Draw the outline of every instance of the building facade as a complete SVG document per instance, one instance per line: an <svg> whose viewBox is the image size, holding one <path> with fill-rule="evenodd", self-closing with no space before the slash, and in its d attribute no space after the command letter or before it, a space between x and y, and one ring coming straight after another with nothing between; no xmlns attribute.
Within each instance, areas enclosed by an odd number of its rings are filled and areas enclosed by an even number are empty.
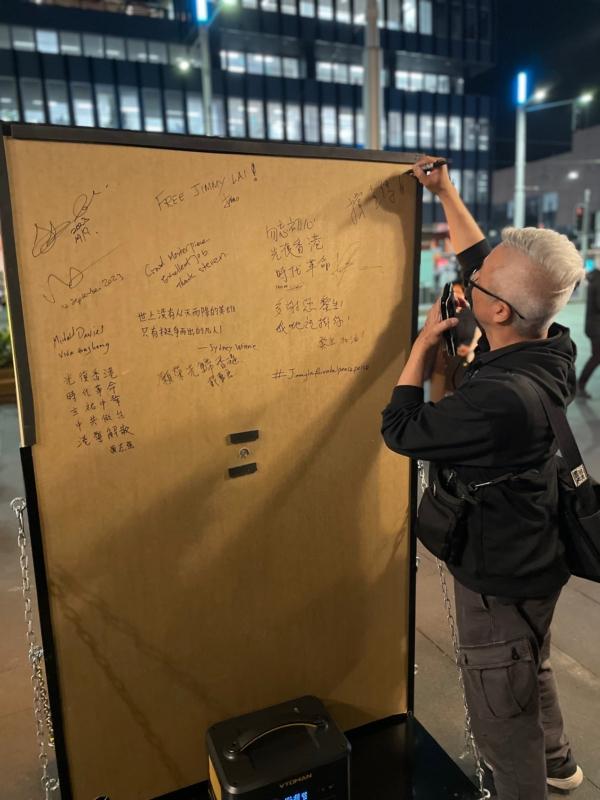
<svg viewBox="0 0 600 800"><path fill-rule="evenodd" d="M549 227L566 234L576 240L581 241L584 212L588 213L588 247L600 249L600 158L600 125L573 132L572 148L569 152L527 163L526 170L526 226ZM493 190L493 227L498 231L505 225L512 225L514 205L515 168L494 171Z"/></svg>
<svg viewBox="0 0 600 800"><path fill-rule="evenodd" d="M202 54L198 41L197 0L2 0L0 7L0 116L1 120L202 135L206 132L202 94ZM212 135L354 147L364 147L364 120L362 111L363 53L366 0L237 0L237 5L223 4L213 8L209 34L212 86L211 123ZM490 67L494 58L494 0L379 0L385 110L382 116L382 145L389 150L433 153L450 158L452 177L475 216L485 228L489 219L491 108L490 98L464 92L470 77ZM432 230L444 219L440 205L425 192L424 224Z"/></svg>

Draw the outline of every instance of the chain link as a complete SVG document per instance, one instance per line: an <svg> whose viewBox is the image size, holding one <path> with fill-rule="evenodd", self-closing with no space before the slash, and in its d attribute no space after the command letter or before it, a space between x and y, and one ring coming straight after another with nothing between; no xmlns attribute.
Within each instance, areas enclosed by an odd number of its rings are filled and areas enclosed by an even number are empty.
<svg viewBox="0 0 600 800"><path fill-rule="evenodd" d="M33 690L34 712L39 753L38 757L42 773L41 782L45 800L50 800L50 794L59 788L59 781L47 775L49 761L47 748L54 748L54 732L43 665L43 649L37 640L34 627L29 562L27 551L27 540L25 532L24 515L26 504L24 498L14 498L10 504L18 523L18 536L17 540L20 553L19 559L22 581L22 590L25 606L26 636L28 644L28 656L32 671L31 681Z"/></svg>
<svg viewBox="0 0 600 800"><path fill-rule="evenodd" d="M464 715L465 723L464 727L465 743L464 750L459 759L465 759L470 753L475 761L475 773L477 778L480 795L480 800L489 800L491 793L483 787L484 773L481 757L472 730L471 717L467 702L462 671L460 667L460 647L449 589L446 578L446 567L443 561L436 559L441 586L444 606L446 611L451 637L458 677L458 681L464 709ZM428 482L425 472L425 465L423 461L417 461L422 493L428 488Z"/></svg>

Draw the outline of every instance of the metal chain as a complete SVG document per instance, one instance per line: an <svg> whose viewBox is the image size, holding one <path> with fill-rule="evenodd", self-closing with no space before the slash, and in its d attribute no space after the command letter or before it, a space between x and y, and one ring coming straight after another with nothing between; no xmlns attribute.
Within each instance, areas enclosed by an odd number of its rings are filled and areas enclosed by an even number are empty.
<svg viewBox="0 0 600 800"><path fill-rule="evenodd" d="M26 504L24 498L14 498L10 504L18 523L18 545L20 552L19 558L22 581L22 592L25 604L25 619L27 627L26 637L29 646L28 655L32 670L31 682L32 682L37 739L39 750L38 758L42 772L41 782L45 800L50 800L50 794L59 788L59 781L48 775L48 757L47 748L54 748L54 734L45 676L43 669L43 649L37 640L34 628L30 577L24 519Z"/></svg>
<svg viewBox="0 0 600 800"><path fill-rule="evenodd" d="M463 703L465 724L464 723L465 745L464 751L459 758L463 759L471 752L475 762L475 773L477 778L480 795L480 800L489 800L491 792L483 787L484 773L481 757L472 730L471 717L467 702L462 671L459 658L460 654L460 647L450 594L446 578L446 567L443 561L436 559L442 591L443 601L447 616L450 631L458 677L458 681ZM428 488L428 482L425 473L425 465L423 461L417 461L422 493Z"/></svg>

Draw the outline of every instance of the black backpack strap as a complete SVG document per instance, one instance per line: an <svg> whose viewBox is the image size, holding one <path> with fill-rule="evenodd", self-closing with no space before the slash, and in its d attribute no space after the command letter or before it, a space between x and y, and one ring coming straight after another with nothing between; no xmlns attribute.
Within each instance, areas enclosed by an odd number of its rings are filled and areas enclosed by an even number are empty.
<svg viewBox="0 0 600 800"><path fill-rule="evenodd" d="M559 447L561 454L568 468L575 488L577 489L590 480L580 452L563 409L553 404L545 391L538 386L534 380L520 373L511 372L510 374L533 389L540 400Z"/></svg>

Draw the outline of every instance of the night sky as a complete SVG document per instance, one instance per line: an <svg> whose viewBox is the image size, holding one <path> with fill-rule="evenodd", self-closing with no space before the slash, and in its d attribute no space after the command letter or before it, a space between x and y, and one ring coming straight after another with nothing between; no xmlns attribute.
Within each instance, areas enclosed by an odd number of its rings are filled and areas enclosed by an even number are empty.
<svg viewBox="0 0 600 800"><path fill-rule="evenodd" d="M497 66L469 82L467 90L489 94L496 99L496 168L514 164L514 77L521 68L529 70L535 87L549 87L548 101L567 99L595 89L597 94L593 104L581 112L583 124L600 124L600 0L497 0ZM541 157L569 149L570 133L570 110L566 108L528 113L528 159Z"/></svg>

